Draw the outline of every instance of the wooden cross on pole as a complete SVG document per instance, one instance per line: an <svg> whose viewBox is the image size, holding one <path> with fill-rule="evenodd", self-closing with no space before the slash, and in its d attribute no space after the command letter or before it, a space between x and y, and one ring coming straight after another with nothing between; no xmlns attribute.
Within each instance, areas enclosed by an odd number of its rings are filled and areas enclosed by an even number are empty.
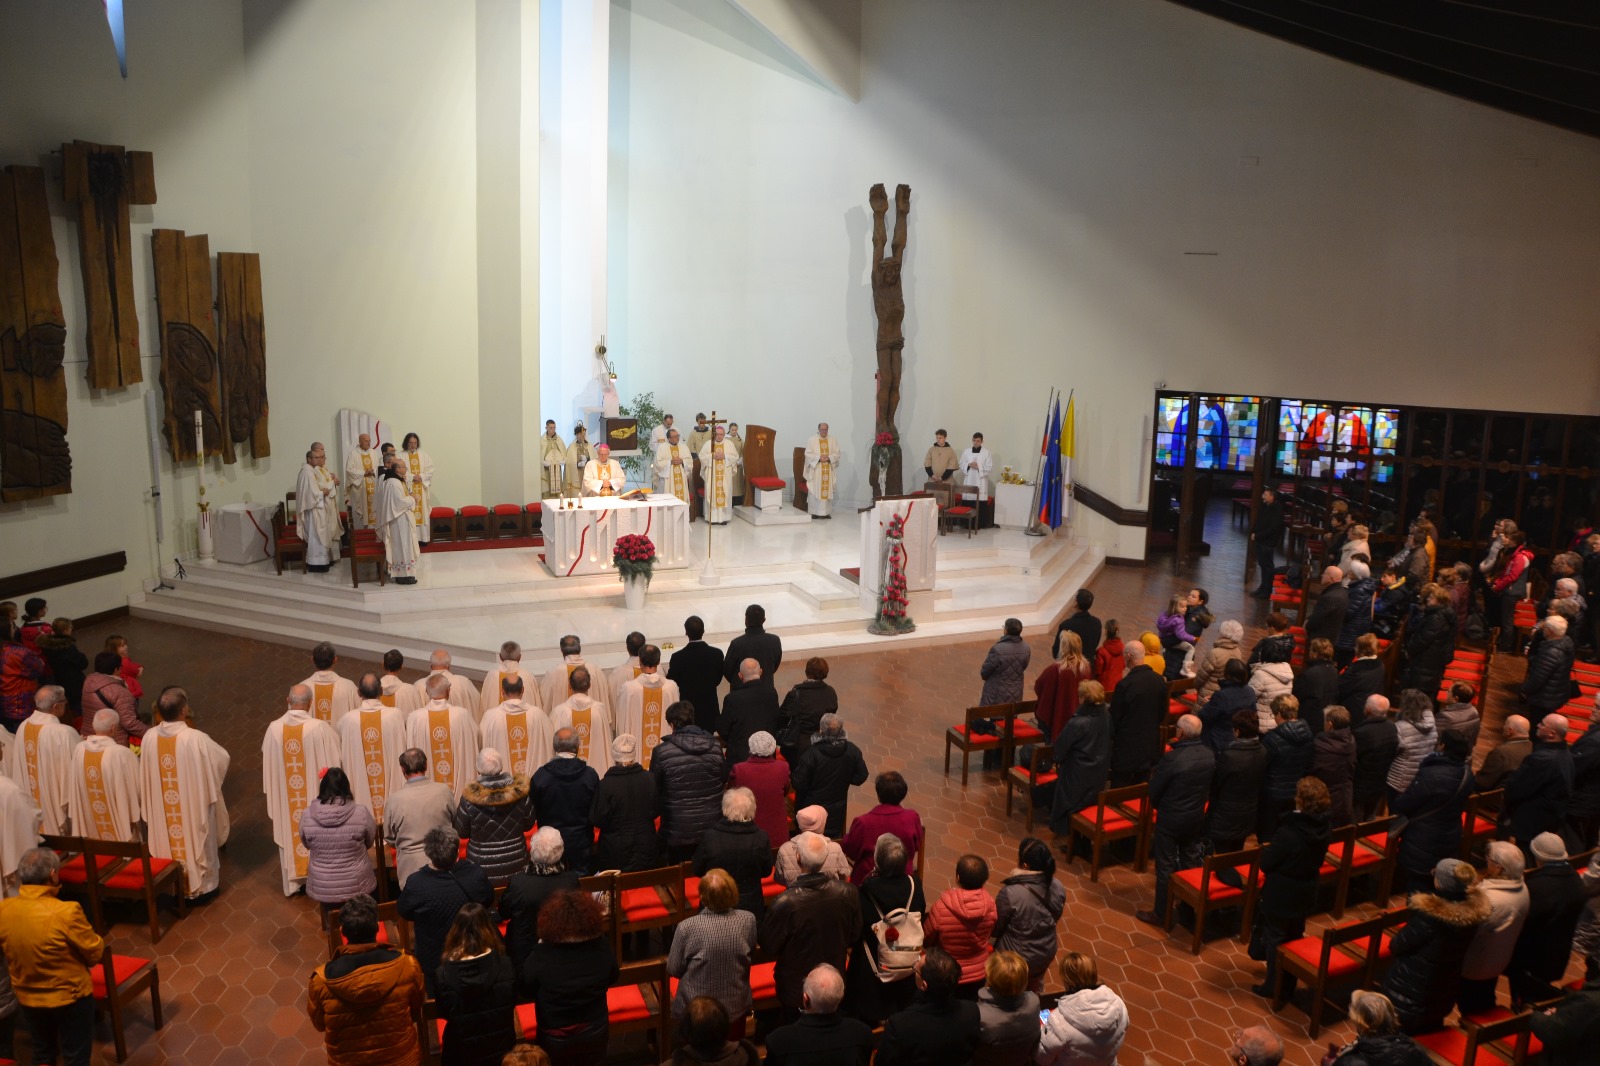
<svg viewBox="0 0 1600 1066"><path fill-rule="evenodd" d="M713 526L709 518L709 506L710 500L709 483L706 478L706 471L702 469L702 481L706 483L706 492L705 501L702 505L702 515L705 519L708 534L707 553L707 562L709 566L712 554L712 532ZM727 419L719 419L714 408L708 420L711 431L713 446L715 442L715 431L718 424L726 424Z"/></svg>

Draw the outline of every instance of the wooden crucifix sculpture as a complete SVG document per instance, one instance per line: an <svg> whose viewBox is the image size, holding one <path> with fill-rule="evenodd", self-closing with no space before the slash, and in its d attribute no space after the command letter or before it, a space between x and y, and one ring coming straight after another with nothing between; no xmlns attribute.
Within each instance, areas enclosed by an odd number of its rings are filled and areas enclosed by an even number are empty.
<svg viewBox="0 0 1600 1066"><path fill-rule="evenodd" d="M137 307L132 274L132 254L129 204L150 205L157 201L151 152L128 152L122 147L75 141L63 145L64 200L78 206L80 258L84 283L87 325L88 383L96 389L120 388L142 381Z"/></svg>
<svg viewBox="0 0 1600 1066"><path fill-rule="evenodd" d="M902 269L907 237L910 185L898 184L895 195L896 214L892 245L889 241L886 226L888 202L885 186L879 182L868 192L873 214L873 258L871 279L877 326L876 351L877 361L874 441L883 433L891 434L896 442L890 454L884 481L884 495L897 495L903 492L898 432L895 421L900 396L903 366L905 301L902 286ZM875 443L873 459L878 457ZM884 255L887 244L891 254Z"/></svg>

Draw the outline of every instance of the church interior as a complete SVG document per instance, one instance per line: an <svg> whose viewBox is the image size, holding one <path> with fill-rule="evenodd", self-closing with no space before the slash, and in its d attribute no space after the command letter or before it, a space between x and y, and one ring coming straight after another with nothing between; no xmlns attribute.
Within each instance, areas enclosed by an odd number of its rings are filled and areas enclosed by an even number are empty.
<svg viewBox="0 0 1600 1066"><path fill-rule="evenodd" d="M1382 967L1348 953L1326 989L1263 997L1247 908L1152 925L1151 804L1095 863L1051 824L1051 780L1007 745L1007 769L950 750L947 733L983 704L980 665L1013 618L1031 655L1018 703L1031 698L1080 587L1131 645L1195 587L1255 645L1281 611L1304 637L1344 513L1370 533L1371 583L1426 525L1428 573L1499 551L1502 520L1521 526L1529 567L1510 600L1474 576L1484 618L1455 632L1454 663L1478 662L1473 768L1492 756L1511 718L1567 714L1576 754L1599 683L1600 629L1573 628L1572 702L1547 708L1525 692L1540 616L1600 520L1600 17L1492 1L1381 15L1357 1L1074 0L0 0L0 601L46 601L90 660L113 633L144 666L142 718L168 685L186 691L193 725L228 752L220 890L187 907L95 897L95 922L111 951L160 975L123 998L96 987L95 1063L328 1062L307 1008L307 978L331 957L326 907L281 890L263 737L325 640L352 681L399 651L410 683L439 648L476 686L514 640L531 674L560 670L567 633L607 672L629 660L632 631L659 647L664 674L691 615L725 648L758 602L787 653L771 681L781 698L824 656L845 729L872 772L899 770L928 833L920 866L930 905L967 854L985 859L995 894L1030 835L1050 844L1066 896L1058 950L1088 954L1129 1012L1120 1063L1219 1062L1252 1026L1272 1030L1288 1064L1323 1063L1362 1035L1346 1016L1352 989L1382 987ZM325 442L328 469L345 477L358 432L397 446L414 433L432 464L402 582L390 541L346 517L326 573L307 560L303 452ZM1370 870L1334 855L1305 922L1307 937L1404 912L1394 827ZM731 507L703 477L699 439L678 498L648 434L668 412L686 436L700 413L743 427ZM615 435L618 415L637 419L638 447L617 449L640 509L584 498L584 468L552 473L542 435ZM680 1062L665 1002L643 983L647 1023L613 1028L606 1063ZM629 514L660 554L640 601L628 601L611 548ZM872 188L910 188L890 210L898 309L886 309ZM1529 1052L1527 1004L1501 986L1504 1061L1576 1061ZM981 433L984 475L923 476L937 430L959 454ZM1479 1023L1452 1011L1430 1061L1456 1062ZM1177 668L1162 743L1202 700ZM1396 707L1410 652L1402 630L1382 651ZM813 454L821 423L839 450L823 481ZM1461 856L1483 875L1488 856L1469 819ZM1269 547L1259 541L1266 492L1284 517ZM850 790L850 819L874 807L871 781ZM758 1007L747 1034L762 1054L773 1023ZM1582 987L1586 960L1576 952L1555 988ZM634 962L666 954L660 935L630 945ZM418 1030L441 1061L431 997ZM1568 841L1579 872L1597 840ZM34 1046L17 1016L17 1061Z"/></svg>

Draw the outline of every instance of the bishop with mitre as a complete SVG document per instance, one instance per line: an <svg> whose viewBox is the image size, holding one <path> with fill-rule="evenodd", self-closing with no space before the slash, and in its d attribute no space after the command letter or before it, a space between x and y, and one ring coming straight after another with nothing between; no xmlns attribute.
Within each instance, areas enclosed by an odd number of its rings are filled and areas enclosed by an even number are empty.
<svg viewBox="0 0 1600 1066"><path fill-rule="evenodd" d="M140 756L141 797L148 827L148 846L153 856L182 863L185 874L187 899L213 896L220 886L219 848L225 828L220 821L223 776L212 756L210 739L192 728L185 719L188 703L185 691L175 686L162 692L155 705L160 721L145 733ZM307 689L301 697L309 721L310 693Z"/></svg>
<svg viewBox="0 0 1600 1066"><path fill-rule="evenodd" d="M530 776L553 757L553 740L554 728L551 718L534 703L524 700L528 690L521 675L511 675L500 683L505 695L504 701L485 711L480 726L481 745L503 753L507 763L507 773Z"/></svg>
<svg viewBox="0 0 1600 1066"><path fill-rule="evenodd" d="M434 781L450 786L458 801L468 785L475 780L475 768L479 745L478 732L471 712L448 701L452 689L446 675L434 674L425 679L428 704L410 715L407 724L407 744L427 753L430 773Z"/></svg>
<svg viewBox="0 0 1600 1066"><path fill-rule="evenodd" d="M678 429L670 429L664 442L656 447L653 466L660 491L675 496L686 504L691 503L692 454L686 443L682 443Z"/></svg>
<svg viewBox="0 0 1600 1066"><path fill-rule="evenodd" d="M665 679L659 670L661 655L659 647L648 644L640 651L639 661L641 673L622 686L616 714L615 731L617 735L626 733L638 738L641 747L640 764L649 769L654 751L662 738L673 731L665 719L666 708L680 700L679 687L675 682Z"/></svg>
<svg viewBox="0 0 1600 1066"><path fill-rule="evenodd" d="M299 534L306 543L306 566L309 572L327 573L337 553L340 536L336 478L325 469L326 455L322 444L316 441L306 455L306 461L297 478L296 500Z"/></svg>
<svg viewBox="0 0 1600 1066"><path fill-rule="evenodd" d="M623 491L626 485L626 478L620 463L610 457L610 446L602 442L596 449L596 458L588 463L584 469L584 496L613 496Z"/></svg>
<svg viewBox="0 0 1600 1066"><path fill-rule="evenodd" d="M367 529L375 525L375 520L379 482L383 472L382 450L373 446L372 434L365 432L359 435L357 445L346 457L344 472L349 515L352 529Z"/></svg>
<svg viewBox="0 0 1600 1066"><path fill-rule="evenodd" d="M94 713L92 726L96 732L81 741L73 753L71 789L68 798L68 810L76 834L100 840L128 842L138 840L138 824L143 818L140 785L139 759L130 748L117 744L114 738L120 719L115 709L103 708Z"/></svg>
<svg viewBox="0 0 1600 1066"><path fill-rule="evenodd" d="M360 704L341 719L337 727L341 760L350 781L355 802L368 807L378 825L382 825L387 796L405 782L399 763L399 756L406 748L406 719L400 711L384 704L380 679L376 674L368 673L362 676L357 686Z"/></svg>
<svg viewBox="0 0 1600 1066"><path fill-rule="evenodd" d="M263 786L278 851L284 896L292 896L305 887L309 854L300 837L300 822L311 801L317 797L322 772L329 767L342 765L340 745L334 726L312 714L313 693L307 684L296 685L289 690L286 712L267 727L262 746Z"/></svg>
<svg viewBox="0 0 1600 1066"><path fill-rule="evenodd" d="M546 420L544 433L538 444L540 450L542 474L541 483L541 498L550 498L562 495L562 466L565 461L567 448L557 432L557 425L554 419Z"/></svg>
<svg viewBox="0 0 1600 1066"><path fill-rule="evenodd" d="M414 519L415 502L407 490L399 466L393 464L385 468L378 499L376 521L377 535L385 550L385 560L389 574L397 584L413 585L417 583L416 573L420 550L419 532Z"/></svg>
<svg viewBox="0 0 1600 1066"><path fill-rule="evenodd" d="M831 518L832 505L838 490L838 478L837 469L842 457L837 439L829 437L829 424L819 422L817 434L810 437L806 446L803 472L807 490L807 510L815 518Z"/></svg>
<svg viewBox="0 0 1600 1066"><path fill-rule="evenodd" d="M716 425L711 439L700 448L701 473L705 492L705 513L708 521L714 524L727 524L732 514L732 502L734 494L734 473L741 462L738 451L726 441L725 426Z"/></svg>

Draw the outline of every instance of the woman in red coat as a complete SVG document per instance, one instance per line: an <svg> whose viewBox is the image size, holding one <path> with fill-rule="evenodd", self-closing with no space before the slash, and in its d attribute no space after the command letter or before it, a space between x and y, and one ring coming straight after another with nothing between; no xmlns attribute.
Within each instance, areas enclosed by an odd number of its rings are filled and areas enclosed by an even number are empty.
<svg viewBox="0 0 1600 1066"><path fill-rule="evenodd" d="M750 758L733 766L728 788L748 787L756 798L755 824L766 832L773 846L780 845L790 837L787 794L790 783L790 765L776 756L776 740L770 732L758 731L749 738Z"/></svg>
<svg viewBox="0 0 1600 1066"><path fill-rule="evenodd" d="M1124 645L1118 634L1118 622L1114 619L1109 619L1105 624L1105 636L1104 641L1096 653L1094 663L1094 679L1102 685L1109 696L1123 676L1125 668Z"/></svg>
<svg viewBox="0 0 1600 1066"><path fill-rule="evenodd" d="M1053 744L1057 735L1077 710L1079 682L1093 678L1093 666L1083 654L1081 641L1076 633L1067 630L1062 636L1062 653L1060 659L1046 667L1034 684L1034 691L1037 698L1036 718L1040 729L1046 734L1047 742Z"/></svg>

